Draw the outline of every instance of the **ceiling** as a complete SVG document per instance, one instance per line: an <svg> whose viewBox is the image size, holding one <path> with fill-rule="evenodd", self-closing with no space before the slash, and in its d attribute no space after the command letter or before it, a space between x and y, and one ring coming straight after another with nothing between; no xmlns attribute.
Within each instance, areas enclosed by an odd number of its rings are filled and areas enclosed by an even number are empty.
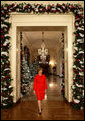
<svg viewBox="0 0 85 121"><path fill-rule="evenodd" d="M63 44L62 42L62 34L66 29L66 27L21 27L17 29L20 31L22 31L23 42L23 46L25 46L25 45L29 48L31 56L34 58L35 57L38 55L38 49L42 48L41 47L42 41L42 32L44 32L44 38L45 48L48 49L48 52L50 56L51 61L52 60L58 60L58 56L59 57L61 56L60 51L61 53Z"/></svg>
<svg viewBox="0 0 85 121"><path fill-rule="evenodd" d="M25 31L23 33L23 38L25 41L24 40L24 44L25 42L28 47L31 46L33 50L34 49L37 49L41 47L42 41L42 31L27 31L29 32ZM60 31L44 31L44 42L46 46L46 48L50 49L48 50L52 49L56 49L54 48L61 46L62 38L61 40L62 36L62 32Z"/></svg>

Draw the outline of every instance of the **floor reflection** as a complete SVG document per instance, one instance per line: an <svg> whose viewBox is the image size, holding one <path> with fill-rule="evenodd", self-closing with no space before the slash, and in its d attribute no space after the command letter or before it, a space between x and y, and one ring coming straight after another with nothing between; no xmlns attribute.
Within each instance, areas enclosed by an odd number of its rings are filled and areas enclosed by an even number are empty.
<svg viewBox="0 0 85 121"><path fill-rule="evenodd" d="M56 77L55 76L55 80L53 76L49 76L51 77L47 78L48 82L48 90L47 95L48 95L45 101L43 101L42 105L43 109L41 117L38 113L38 108L37 101L34 95L33 94L33 89L32 91L33 84L31 87L31 92L29 94L31 95L27 95L22 98L22 101L21 101L10 108L9 109L5 109L4 111L4 108L1 112L1 120L84 120L84 110L75 110L70 104L65 102L66 101L62 101L63 99L61 95L61 90L60 92L61 85L60 87L61 79L62 78ZM52 83L52 84L50 87L49 85Z"/></svg>
<svg viewBox="0 0 85 121"><path fill-rule="evenodd" d="M61 84L62 78L60 78L57 76L56 76L50 75L52 76L48 76L47 79L47 83L48 87L47 94L45 96L45 100L52 100L63 101L64 100L62 95L61 92ZM38 99L36 97L33 93L33 84L32 82L31 87L30 93L29 93L22 98L21 100L24 101L28 100L33 101Z"/></svg>

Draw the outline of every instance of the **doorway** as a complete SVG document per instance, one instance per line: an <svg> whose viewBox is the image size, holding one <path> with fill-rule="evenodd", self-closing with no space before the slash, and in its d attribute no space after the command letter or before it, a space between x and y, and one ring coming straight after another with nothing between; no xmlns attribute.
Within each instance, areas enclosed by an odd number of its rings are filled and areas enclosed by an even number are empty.
<svg viewBox="0 0 85 121"><path fill-rule="evenodd" d="M20 34L21 50L21 63L22 61L21 68L21 91L22 93L26 98L29 97L29 91L32 89L30 89L33 82L33 79L34 78L37 73L36 72L33 74L34 71L37 70L38 66L40 66L42 67L44 71L43 71L46 77L47 77L48 83L48 92L53 91L49 89L52 88L54 88L54 94L55 92L57 96L53 98L54 99L55 98L59 100L58 95L58 91L60 94L61 89L64 93L65 92L64 87L60 86L62 85L62 82L64 85L64 81L63 82L61 81L64 80L64 74L62 67L63 68L64 57L63 59L64 51L64 31L58 31L57 28L53 27L33 27L27 30L27 26L25 30L25 26L23 32L23 27L22 26L22 30L20 33L20 28L19 26L18 30ZM39 48L43 47L42 46L42 38L43 40L44 38L45 49L48 49L48 53L46 53L46 58L44 62L42 62L40 56L38 52ZM48 95L48 99L52 99L53 92L50 96L50 92ZM42 33L44 34L43 38L42 37ZM34 64L35 61L35 66ZM36 68L34 67L37 66ZM43 29L43 33L42 31ZM57 88L56 86L57 84ZM39 63L36 63L37 62ZM33 94L32 95L33 97Z"/></svg>
<svg viewBox="0 0 85 121"><path fill-rule="evenodd" d="M74 21L73 17L75 16L71 15L42 15L44 16L40 15L38 16L36 15L24 15L14 13L11 15L12 19L10 19L12 24L12 27L10 31L11 37L11 48L10 57L11 63L12 77L14 81L13 80L12 84L14 88L13 92L14 98L14 102L16 103L20 97L20 72L21 74L20 67L20 37L19 32L23 30L24 31L31 29L32 31L33 27L45 27L46 30L46 27L53 27L54 30L54 27L56 31L59 31L63 29L65 37L64 38L65 42L64 43L65 59L65 79L64 77L65 83L65 98L69 101L67 102L71 102L72 98L71 86L73 81L73 72L72 68L73 60L73 50L72 46L73 40L73 34L72 36L73 30L73 25ZM22 17L23 16L23 19L21 19ZM14 55L13 57L11 56Z"/></svg>

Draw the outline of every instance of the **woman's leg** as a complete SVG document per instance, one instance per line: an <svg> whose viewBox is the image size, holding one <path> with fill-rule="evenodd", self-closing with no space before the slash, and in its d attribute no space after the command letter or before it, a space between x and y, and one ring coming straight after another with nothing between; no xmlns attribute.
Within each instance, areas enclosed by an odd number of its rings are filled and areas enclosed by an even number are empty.
<svg viewBox="0 0 85 121"><path fill-rule="evenodd" d="M38 102L39 112L41 112L41 100L38 100Z"/></svg>
<svg viewBox="0 0 85 121"><path fill-rule="evenodd" d="M42 99L41 101L41 112L42 110Z"/></svg>

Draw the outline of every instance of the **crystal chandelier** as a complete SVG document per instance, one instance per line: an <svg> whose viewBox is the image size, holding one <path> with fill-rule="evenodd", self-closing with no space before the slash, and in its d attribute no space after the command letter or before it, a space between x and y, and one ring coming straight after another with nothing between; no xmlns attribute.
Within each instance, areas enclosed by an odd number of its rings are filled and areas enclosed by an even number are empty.
<svg viewBox="0 0 85 121"><path fill-rule="evenodd" d="M42 40L41 49L38 49L38 53L40 56L40 60L41 58L42 62L45 62L46 61L46 57L48 54L48 49L45 49L44 36L44 32L42 32Z"/></svg>

